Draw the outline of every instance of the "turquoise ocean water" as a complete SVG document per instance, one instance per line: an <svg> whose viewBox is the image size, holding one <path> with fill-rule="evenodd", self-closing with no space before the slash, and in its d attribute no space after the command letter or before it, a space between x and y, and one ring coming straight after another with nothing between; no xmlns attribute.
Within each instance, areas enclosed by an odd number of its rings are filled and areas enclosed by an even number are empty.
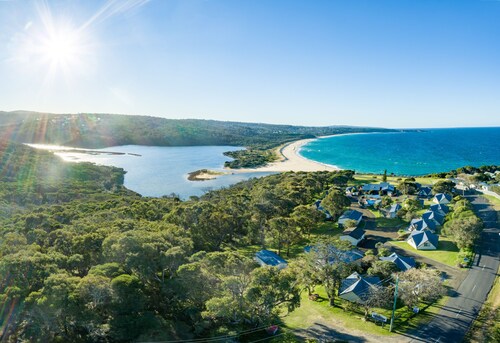
<svg viewBox="0 0 500 343"><path fill-rule="evenodd" d="M500 127L489 128L427 129L415 132L377 133L335 136L318 139L303 146L299 152L304 157L319 162L337 166L343 169L351 169L364 173L382 173L385 169L390 173L398 175L422 175L431 173L447 171L468 165L476 166L496 164L500 166Z"/></svg>

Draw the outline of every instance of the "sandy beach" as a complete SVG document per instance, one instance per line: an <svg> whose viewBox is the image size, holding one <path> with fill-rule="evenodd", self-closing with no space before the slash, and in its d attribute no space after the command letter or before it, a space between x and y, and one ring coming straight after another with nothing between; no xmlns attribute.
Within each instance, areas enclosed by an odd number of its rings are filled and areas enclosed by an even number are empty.
<svg viewBox="0 0 500 343"><path fill-rule="evenodd" d="M336 171L341 169L338 167L327 165L307 159L299 155L298 152L303 145L313 140L314 139L304 139L285 144L285 145L277 149L277 152L280 156L280 160L259 168L237 169L229 169L233 172L243 173L244 172L268 172L305 171L309 172L318 171Z"/></svg>

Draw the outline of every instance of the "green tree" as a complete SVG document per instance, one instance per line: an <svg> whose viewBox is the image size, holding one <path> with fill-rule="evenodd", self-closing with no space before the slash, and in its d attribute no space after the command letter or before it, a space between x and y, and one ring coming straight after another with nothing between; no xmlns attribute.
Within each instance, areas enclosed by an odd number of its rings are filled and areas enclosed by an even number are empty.
<svg viewBox="0 0 500 343"><path fill-rule="evenodd" d="M351 203L348 197L346 197L344 193L338 189L332 188L322 201L321 200L321 205L331 214L334 219L337 219L343 212Z"/></svg>

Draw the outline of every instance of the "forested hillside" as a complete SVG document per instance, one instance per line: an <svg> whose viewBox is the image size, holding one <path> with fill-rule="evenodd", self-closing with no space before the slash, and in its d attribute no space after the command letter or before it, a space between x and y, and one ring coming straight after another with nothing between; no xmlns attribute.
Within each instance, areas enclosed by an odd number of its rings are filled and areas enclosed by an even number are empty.
<svg viewBox="0 0 500 343"><path fill-rule="evenodd" d="M2 213L0 232L0 340L47 342L103 342L168 340L229 334L274 323L286 309L291 310L298 305L300 291L293 268L282 271L270 268L259 268L250 255L242 253L238 250L252 245L274 247L285 253L324 218L311 204L332 185L343 186L352 178L352 172L286 173L243 182L231 188L210 192L202 197L183 202L176 198L143 198L122 188L121 183L123 171L112 168L89 165L57 163L50 154L16 145L3 145L0 187L4 204L17 204L16 210ZM14 184L29 188L30 196L13 201L25 192L15 189Z"/></svg>
<svg viewBox="0 0 500 343"><path fill-rule="evenodd" d="M19 112L0 112L0 118L1 136L22 143L43 143L67 145L88 148L97 148L118 145L132 144L166 146L220 145L273 147L287 141L324 135L354 132L384 131L385 129L334 126L330 127L310 127L283 125L275 125L251 123L225 122L210 120L198 120L192 119L178 120L153 117L104 114L51 114L17 111Z"/></svg>

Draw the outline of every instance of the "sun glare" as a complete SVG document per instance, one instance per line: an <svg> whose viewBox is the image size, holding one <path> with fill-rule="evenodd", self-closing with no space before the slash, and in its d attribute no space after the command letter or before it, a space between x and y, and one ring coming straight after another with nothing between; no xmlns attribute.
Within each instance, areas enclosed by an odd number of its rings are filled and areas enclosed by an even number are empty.
<svg viewBox="0 0 500 343"><path fill-rule="evenodd" d="M81 52L80 46L81 42L80 43L76 32L69 30L63 30L59 32L52 33L41 42L41 52L48 61L52 63L59 64L59 63L68 64L74 63L78 59Z"/></svg>

